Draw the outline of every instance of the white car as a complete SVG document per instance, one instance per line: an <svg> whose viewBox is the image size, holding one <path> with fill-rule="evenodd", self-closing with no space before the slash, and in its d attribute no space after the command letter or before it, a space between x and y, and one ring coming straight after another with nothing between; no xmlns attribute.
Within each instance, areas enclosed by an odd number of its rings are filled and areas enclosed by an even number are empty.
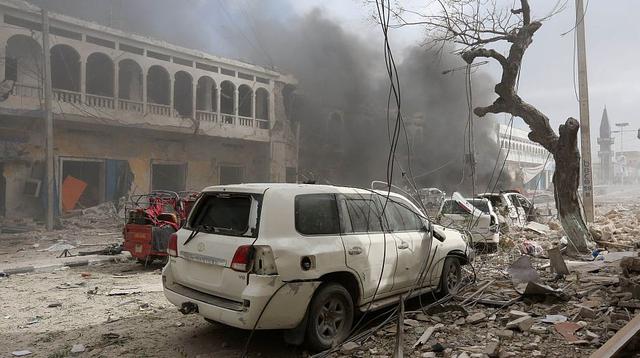
<svg viewBox="0 0 640 358"><path fill-rule="evenodd" d="M164 292L168 300L185 313L198 313L208 320L244 329L289 329L290 342L301 343L304 338L313 350L326 349L346 339L359 312L397 303L401 295L411 291L413 296L435 290L445 294L457 288L461 280L461 266L473 259L473 251L467 246L464 235L455 230L441 228L426 221L418 208L403 196L391 193L387 202L386 192L322 185L282 184L244 184L239 185L207 187L202 193L190 215L187 224L170 239L168 250L170 258L162 273ZM433 260L426 271L427 258Z"/></svg>
<svg viewBox="0 0 640 358"><path fill-rule="evenodd" d="M536 213L533 204L524 196L518 192L514 191L504 191L497 193L485 193L477 195L478 198L484 198L488 199L499 216L501 225L519 228L525 227L530 220L535 217Z"/></svg>
<svg viewBox="0 0 640 358"><path fill-rule="evenodd" d="M481 244L487 246L492 249L497 248L500 238L500 230L498 216L495 212L491 202L485 198L465 198L456 191L451 198L444 200L440 209L438 216L440 224L449 227L453 227L460 230L469 230L474 244Z"/></svg>

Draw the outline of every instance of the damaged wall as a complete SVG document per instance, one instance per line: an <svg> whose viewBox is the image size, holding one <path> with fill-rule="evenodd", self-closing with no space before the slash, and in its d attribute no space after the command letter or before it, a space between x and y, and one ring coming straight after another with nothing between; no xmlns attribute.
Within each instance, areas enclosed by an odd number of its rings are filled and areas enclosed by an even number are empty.
<svg viewBox="0 0 640 358"><path fill-rule="evenodd" d="M186 165L186 178L185 189L199 190L207 186L218 184L220 179L220 168L224 166L241 167L244 182L266 181L268 177L268 143L255 142L174 134L160 134L154 131L110 128L103 130L92 128L78 129L75 124L56 122L54 151L56 159L57 180L59 185L65 180L61 176L65 160L75 160L102 163L99 170L106 171L105 165L107 161L118 160L127 161L134 176L131 193L138 194L149 192L152 180L152 167L154 163L172 163ZM22 148L27 154L19 160L2 159L6 181L6 217L39 216L42 208L41 198L33 198L24 195L26 179L43 179L44 171L38 169L37 163L42 163L43 151L41 145L42 132L38 130L28 131L28 142L22 144ZM105 179L100 183L88 183L87 189L100 190L99 197L104 199ZM16 118L3 118L10 121Z"/></svg>

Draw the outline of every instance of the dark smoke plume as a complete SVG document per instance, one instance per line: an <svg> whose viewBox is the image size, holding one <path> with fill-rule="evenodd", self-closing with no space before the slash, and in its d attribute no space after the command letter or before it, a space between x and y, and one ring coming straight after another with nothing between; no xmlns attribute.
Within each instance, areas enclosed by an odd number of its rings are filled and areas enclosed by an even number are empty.
<svg viewBox="0 0 640 358"><path fill-rule="evenodd" d="M251 2L231 2L222 0L200 1L141 0L125 2L118 0L40 0L32 2L55 11L79 17L222 55L243 59L292 74L299 80L291 118L301 123L301 172L305 177L336 184L368 186L372 180L384 180L389 144L388 122L386 117L388 86L381 50L382 36L365 42L357 34L349 33L317 9L303 16L287 11L290 6L286 0ZM403 132L397 156L396 184L406 185L401 172L411 172L420 186L445 188L448 192L455 190L472 191L469 160L464 152L470 138L465 135L469 108L465 95L465 70L455 71L443 76L442 71L465 65L457 56L436 53L418 46L395 55L402 58L399 66L402 100L402 113L405 119L408 143ZM498 151L494 120L474 118L474 132L476 172L475 192L485 191L491 178L495 182L502 163L501 157L493 176ZM472 75L473 103L490 103L487 76L479 72ZM501 186L507 187L509 179L503 173ZM411 155L411 166L406 160Z"/></svg>

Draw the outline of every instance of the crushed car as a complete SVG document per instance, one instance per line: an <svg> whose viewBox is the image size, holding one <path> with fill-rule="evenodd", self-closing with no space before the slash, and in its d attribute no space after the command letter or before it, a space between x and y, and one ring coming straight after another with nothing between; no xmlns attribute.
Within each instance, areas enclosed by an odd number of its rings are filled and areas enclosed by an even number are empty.
<svg viewBox="0 0 640 358"><path fill-rule="evenodd" d="M169 261L162 271L164 294L183 313L197 313L209 321L249 330L283 329L288 342L298 344L306 342L310 349L317 351L334 347L348 337L357 314L397 303L403 294L417 295L435 291L445 294L456 291L462 281L462 266L472 261L473 251L467 243L465 234L433 224L427 220L418 207L402 195L380 191L323 185L295 184L244 184L204 188L185 225L171 236L168 246Z"/></svg>
<svg viewBox="0 0 640 358"><path fill-rule="evenodd" d="M459 230L468 230L473 240L473 244L486 247L491 250L497 249L500 239L500 226L498 216L494 210L492 202L485 198L464 198L460 193L456 192L449 198L444 200L440 208L437 218L441 225L449 227L453 227Z"/></svg>
<svg viewBox="0 0 640 358"><path fill-rule="evenodd" d="M494 193L483 193L476 196L479 198L485 198L489 200L498 215L499 222L503 229L506 230L511 227L517 228L521 228L525 227L529 221L535 221L537 214L533 203L518 191L511 190Z"/></svg>

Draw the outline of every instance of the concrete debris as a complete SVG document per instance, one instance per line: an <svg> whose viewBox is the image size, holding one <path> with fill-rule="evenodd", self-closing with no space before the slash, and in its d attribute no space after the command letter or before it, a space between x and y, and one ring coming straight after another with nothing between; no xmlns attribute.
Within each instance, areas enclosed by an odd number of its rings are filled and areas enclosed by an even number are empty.
<svg viewBox="0 0 640 358"><path fill-rule="evenodd" d="M507 323L506 328L509 329L517 329L523 332L528 332L531 327L534 323L534 319L532 317L528 316L523 316Z"/></svg>
<svg viewBox="0 0 640 358"><path fill-rule="evenodd" d="M32 353L32 352L28 350L20 350L18 351L14 351L13 350L12 355L17 357L21 357L29 355L33 354Z"/></svg>
<svg viewBox="0 0 640 358"><path fill-rule="evenodd" d="M482 312L478 312L466 318L466 323L473 324L475 324L483 321L487 318L486 314Z"/></svg>
<svg viewBox="0 0 640 358"><path fill-rule="evenodd" d="M355 342L347 342L341 346L340 351L341 353L346 354L352 353L355 350L359 348L360 348L360 344L359 344Z"/></svg>
<svg viewBox="0 0 640 358"><path fill-rule="evenodd" d="M81 353L85 351L86 349L84 345L82 344L74 344L72 347L70 352L73 353Z"/></svg>

